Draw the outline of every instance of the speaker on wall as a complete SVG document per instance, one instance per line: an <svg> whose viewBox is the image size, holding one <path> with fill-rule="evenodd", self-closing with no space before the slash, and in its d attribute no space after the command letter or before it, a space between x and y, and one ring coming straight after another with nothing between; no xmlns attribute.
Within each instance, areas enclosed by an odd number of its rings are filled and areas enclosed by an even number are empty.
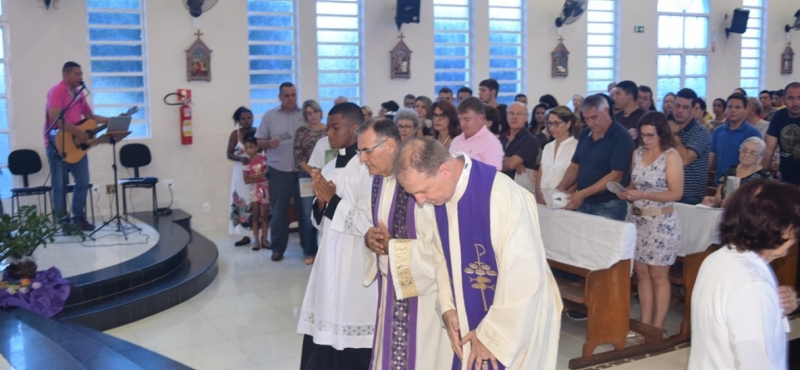
<svg viewBox="0 0 800 370"><path fill-rule="evenodd" d="M395 19L399 32L402 24L407 23L419 23L420 7L420 0L397 0L397 9Z"/></svg>
<svg viewBox="0 0 800 370"><path fill-rule="evenodd" d="M730 33L734 33L741 34L745 33L747 29L747 24L749 19L750 9L745 9L738 8L733 10L733 16L731 26L730 28L726 28L726 37L728 37Z"/></svg>

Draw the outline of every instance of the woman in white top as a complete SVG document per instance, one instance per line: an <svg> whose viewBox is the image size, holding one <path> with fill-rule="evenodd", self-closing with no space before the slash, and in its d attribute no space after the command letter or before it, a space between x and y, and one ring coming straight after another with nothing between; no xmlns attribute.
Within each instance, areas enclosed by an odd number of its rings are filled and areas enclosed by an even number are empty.
<svg viewBox="0 0 800 370"><path fill-rule="evenodd" d="M705 259L699 271L691 301L692 344L688 369L787 369L787 333L790 329L786 315L797 308L797 295L791 287L778 287L776 278L768 264L775 259L785 256L790 247L800 239L800 190L793 186L767 180L755 180L742 185L729 199L719 227L722 248Z"/></svg>
<svg viewBox="0 0 800 370"><path fill-rule="evenodd" d="M581 126L576 117L567 106L558 106L545 112L545 126L554 140L544 146L542 153L541 163L537 173L536 198L539 203L545 204L543 196L542 189L555 189L563 177L570 164L578 142L577 138L581 131ZM575 186L567 191L573 192Z"/></svg>

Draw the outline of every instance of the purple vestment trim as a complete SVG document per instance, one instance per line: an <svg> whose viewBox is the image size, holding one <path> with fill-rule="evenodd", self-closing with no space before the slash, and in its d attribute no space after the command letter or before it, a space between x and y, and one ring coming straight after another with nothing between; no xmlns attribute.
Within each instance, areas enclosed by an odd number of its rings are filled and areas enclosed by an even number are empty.
<svg viewBox="0 0 800 370"><path fill-rule="evenodd" d="M395 295L392 275L390 271L383 272L387 277L387 293L384 297L382 286L382 279L379 279L379 304L382 299L385 303L383 338L374 337L374 345L379 339L385 352L382 357L381 369L404 370L415 369L416 352L417 298L411 298L398 300ZM407 194L398 183L390 209L388 223L389 232L392 237L398 239L416 239L414 211L414 199ZM373 181L372 197L373 213L373 220L375 227L379 227L378 209L384 177L376 176Z"/></svg>
<svg viewBox="0 0 800 370"><path fill-rule="evenodd" d="M490 217L490 196L493 182L497 173L496 168L472 159L472 166L464 194L458 203L459 239L462 244L452 247L460 249L461 263L457 272L462 274L462 289L469 331L474 331L487 313L493 302L495 288L497 281L497 263L491 240ZM455 266L452 265L448 217L445 205L435 207L436 219L452 285ZM458 368L458 358L454 357L454 369Z"/></svg>

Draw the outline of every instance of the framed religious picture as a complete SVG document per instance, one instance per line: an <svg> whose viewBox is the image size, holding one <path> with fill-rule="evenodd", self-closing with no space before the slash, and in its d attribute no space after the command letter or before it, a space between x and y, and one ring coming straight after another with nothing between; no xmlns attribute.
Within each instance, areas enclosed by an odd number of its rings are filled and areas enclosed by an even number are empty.
<svg viewBox="0 0 800 370"><path fill-rule="evenodd" d="M793 59L794 53L791 47L791 44L788 44L781 56L781 75L789 75L793 73Z"/></svg>
<svg viewBox="0 0 800 370"><path fill-rule="evenodd" d="M186 52L187 81L211 81L211 54L212 50L207 47L200 38L202 34L199 30L194 34L198 37Z"/></svg>
<svg viewBox="0 0 800 370"><path fill-rule="evenodd" d="M400 40L396 46L390 51L390 75L391 79L410 79L410 68L411 54L412 52L404 42L402 32L399 36Z"/></svg>
<svg viewBox="0 0 800 370"><path fill-rule="evenodd" d="M551 77L567 77L569 72L568 65L569 51L563 43L563 38L559 38L559 43L556 48L552 51L551 56L552 56L551 61Z"/></svg>

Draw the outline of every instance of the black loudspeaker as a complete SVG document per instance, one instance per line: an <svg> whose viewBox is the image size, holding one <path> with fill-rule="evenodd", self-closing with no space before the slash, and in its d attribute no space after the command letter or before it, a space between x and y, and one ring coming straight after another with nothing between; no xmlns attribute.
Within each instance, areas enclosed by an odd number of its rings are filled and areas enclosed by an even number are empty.
<svg viewBox="0 0 800 370"><path fill-rule="evenodd" d="M730 33L736 33L741 34L745 33L747 29L747 25L749 18L750 10L738 8L734 9L731 26L730 28L726 28L726 37L728 37Z"/></svg>
<svg viewBox="0 0 800 370"><path fill-rule="evenodd" d="M420 0L397 0L397 10L395 18L396 23L399 31L402 24L407 23L419 23L420 9Z"/></svg>

